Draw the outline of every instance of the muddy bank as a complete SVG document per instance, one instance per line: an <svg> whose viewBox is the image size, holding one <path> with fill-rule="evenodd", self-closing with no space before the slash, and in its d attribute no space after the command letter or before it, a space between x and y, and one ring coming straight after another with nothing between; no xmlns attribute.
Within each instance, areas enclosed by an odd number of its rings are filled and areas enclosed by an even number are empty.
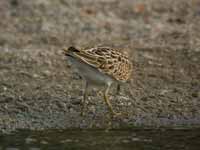
<svg viewBox="0 0 200 150"><path fill-rule="evenodd" d="M14 130L17 128L40 129L55 128L61 129L70 128L106 128L109 122L108 111L100 95L94 90L90 92L90 97L88 101L88 110L85 117L80 117L80 108L82 96L82 81L80 77L73 73L67 64L60 50L61 47L74 45L78 47L92 47L98 45L106 45L123 48L125 52L129 53L135 67L130 87L123 87L119 95L114 96L115 89L110 93L113 106L116 110L123 112L128 112L128 116L124 118L113 120L113 128L122 128L143 126L154 127L164 126L167 127L188 126L200 126L200 52L199 48L200 44L200 34L199 29L200 21L200 14L198 8L200 4L198 1L187 2L187 0L175 2L171 0L167 2L160 0L155 0L151 1L145 0L139 2L130 0L120 1L110 0L106 1L100 0L95 2L88 0L82 2L77 0L73 1L62 0L58 1L45 1L40 0L34 1L1 0L0 5L1 12L0 17L4 19L0 23L0 130L4 132Z"/></svg>

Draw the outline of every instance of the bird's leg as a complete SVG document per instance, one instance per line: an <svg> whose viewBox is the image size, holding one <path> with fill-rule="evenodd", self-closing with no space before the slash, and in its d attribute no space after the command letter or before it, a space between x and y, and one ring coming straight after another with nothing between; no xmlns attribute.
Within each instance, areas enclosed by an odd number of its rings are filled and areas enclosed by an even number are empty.
<svg viewBox="0 0 200 150"><path fill-rule="evenodd" d="M120 84L117 84L117 88L116 95L119 95L120 94L120 90L121 88Z"/></svg>
<svg viewBox="0 0 200 150"><path fill-rule="evenodd" d="M84 116L84 112L86 105L86 101L88 93L88 83L89 82L85 81L85 86L83 94L82 106L81 111L81 116Z"/></svg>
<svg viewBox="0 0 200 150"><path fill-rule="evenodd" d="M109 100L108 95L109 90L111 85L108 85L105 90L104 94L104 98L105 102L107 105L109 109L112 116L112 117L115 116L119 116L120 114L121 113L116 113L113 109L113 108Z"/></svg>

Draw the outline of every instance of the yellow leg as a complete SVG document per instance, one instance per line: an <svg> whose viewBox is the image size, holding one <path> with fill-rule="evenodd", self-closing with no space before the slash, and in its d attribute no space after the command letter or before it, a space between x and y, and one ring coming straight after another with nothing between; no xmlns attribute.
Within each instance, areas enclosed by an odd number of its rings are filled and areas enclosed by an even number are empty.
<svg viewBox="0 0 200 150"><path fill-rule="evenodd" d="M121 88L120 84L117 84L117 88L116 95L119 95L120 94L120 90Z"/></svg>
<svg viewBox="0 0 200 150"><path fill-rule="evenodd" d="M85 87L83 95L82 105L81 112L81 116L84 116L84 112L86 107L86 101L88 93L88 84L86 80L85 85Z"/></svg>
<svg viewBox="0 0 200 150"><path fill-rule="evenodd" d="M121 115L121 113L117 113L114 111L112 106L110 102L108 97L108 93L110 88L110 86L107 86L104 93L104 100L108 107L112 116L113 118L113 116L117 116Z"/></svg>

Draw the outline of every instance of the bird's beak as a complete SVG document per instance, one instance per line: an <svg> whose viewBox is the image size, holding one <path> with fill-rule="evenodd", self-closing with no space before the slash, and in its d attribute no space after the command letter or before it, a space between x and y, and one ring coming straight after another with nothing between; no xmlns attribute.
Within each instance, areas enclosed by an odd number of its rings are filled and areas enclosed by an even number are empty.
<svg viewBox="0 0 200 150"><path fill-rule="evenodd" d="M65 56L67 54L68 50L67 48L62 48L62 52Z"/></svg>

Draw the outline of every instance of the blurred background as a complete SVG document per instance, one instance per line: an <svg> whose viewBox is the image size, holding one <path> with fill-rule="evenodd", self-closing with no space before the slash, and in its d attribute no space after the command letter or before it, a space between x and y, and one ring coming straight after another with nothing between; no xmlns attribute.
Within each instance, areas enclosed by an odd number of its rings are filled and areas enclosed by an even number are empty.
<svg viewBox="0 0 200 150"><path fill-rule="evenodd" d="M84 120L80 115L80 104L82 97L82 80L71 71L61 51L61 47L68 47L72 45L80 48L93 47L99 45L103 45L115 47L120 47L124 52L128 53L134 65L134 70L132 78L132 89L124 88L118 97L111 96L112 102L115 108L121 111L129 112L129 116L121 120L116 120L113 128L119 128L135 126L149 126L153 127L164 126L170 127L183 126L196 126L200 125L200 48L200 0L194 0L101 0L0 0L0 7L0 115L0 130L5 132L14 130L17 128L40 129L53 128L104 128L107 124L107 120L105 116L107 110L101 98L95 92L91 92L88 107L88 112Z"/></svg>

